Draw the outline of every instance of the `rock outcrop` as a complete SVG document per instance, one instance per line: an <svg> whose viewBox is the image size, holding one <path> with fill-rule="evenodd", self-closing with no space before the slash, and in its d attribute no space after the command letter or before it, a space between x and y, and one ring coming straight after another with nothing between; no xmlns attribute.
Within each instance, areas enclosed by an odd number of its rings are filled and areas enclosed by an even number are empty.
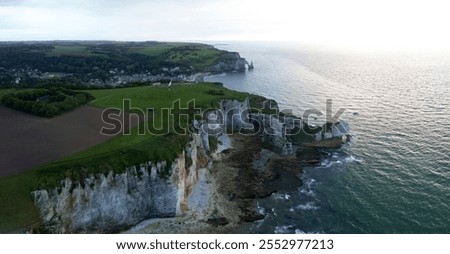
<svg viewBox="0 0 450 254"><path fill-rule="evenodd" d="M236 52L226 52L221 58L221 60L213 66L209 67L207 71L213 73L213 74L231 72L242 72L246 70L246 65L247 67L248 63L245 58L243 58Z"/></svg>

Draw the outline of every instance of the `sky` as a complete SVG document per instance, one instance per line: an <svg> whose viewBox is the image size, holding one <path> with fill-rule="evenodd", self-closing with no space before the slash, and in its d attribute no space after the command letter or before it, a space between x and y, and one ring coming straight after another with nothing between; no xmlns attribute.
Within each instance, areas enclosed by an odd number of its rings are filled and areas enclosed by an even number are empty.
<svg viewBox="0 0 450 254"><path fill-rule="evenodd" d="M442 48L450 47L450 35L448 31L450 23L449 4L439 0L378 0L374 1L352 0L279 0L272 1L262 0L158 0L66 0L62 1L48 0L0 0L0 41L23 40L110 40L139 41L148 40L171 41L284 41L311 44L357 47Z"/></svg>

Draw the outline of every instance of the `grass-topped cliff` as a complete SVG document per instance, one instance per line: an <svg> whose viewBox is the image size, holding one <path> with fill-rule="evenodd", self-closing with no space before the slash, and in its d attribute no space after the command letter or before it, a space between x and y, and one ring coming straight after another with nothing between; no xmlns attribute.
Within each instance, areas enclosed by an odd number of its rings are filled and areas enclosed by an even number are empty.
<svg viewBox="0 0 450 254"><path fill-rule="evenodd" d="M149 117L131 130L130 135L120 135L90 148L65 157L56 161L28 170L13 176L0 177L0 232L9 232L19 229L27 228L39 222L39 215L30 196L30 192L39 188L48 188L58 186L59 181L67 177L79 179L90 174L105 173L111 170L118 172L128 167L148 161L172 161L184 148L189 139L188 135L182 135L176 134L172 131L164 135L154 135L147 133L143 135L138 135L138 129L146 123L153 123L157 126L174 124L157 113L163 108L171 108L174 101L180 100L182 107L187 105L188 101L195 99L195 106L204 109L218 106L221 99L231 99L244 100L249 94L232 91L215 84L204 83L195 85L189 84L174 85L170 87L143 86L137 87L113 89L84 90L95 98L89 105L97 108L122 107L123 99L131 99L131 107L144 110L152 107L156 113L153 117ZM0 89L0 94L15 93L13 89ZM73 112L62 116L47 120L46 124L58 119L69 116ZM84 139L83 135L76 134L76 139ZM73 133L64 133L69 137ZM23 158L24 162L30 158ZM187 122L181 124L188 126Z"/></svg>

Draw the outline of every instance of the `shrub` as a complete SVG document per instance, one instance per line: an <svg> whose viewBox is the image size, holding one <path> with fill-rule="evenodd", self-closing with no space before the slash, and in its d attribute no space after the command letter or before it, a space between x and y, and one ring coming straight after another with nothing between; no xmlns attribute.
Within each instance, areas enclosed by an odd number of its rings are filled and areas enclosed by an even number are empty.
<svg viewBox="0 0 450 254"><path fill-rule="evenodd" d="M217 137L209 135L208 138L210 149L211 152L213 152L217 150L218 146L218 142Z"/></svg>
<svg viewBox="0 0 450 254"><path fill-rule="evenodd" d="M0 103L2 105L17 110L43 117L53 117L72 110L89 102L94 99L89 93L74 91L63 88L49 88L47 89L38 89L25 91L17 93L13 93L5 95L1 98ZM46 97L45 100L41 98Z"/></svg>

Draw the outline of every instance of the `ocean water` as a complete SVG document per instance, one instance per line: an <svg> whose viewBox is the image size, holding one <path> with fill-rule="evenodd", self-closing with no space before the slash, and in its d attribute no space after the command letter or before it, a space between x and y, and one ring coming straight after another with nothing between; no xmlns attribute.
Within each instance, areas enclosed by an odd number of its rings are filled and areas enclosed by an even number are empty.
<svg viewBox="0 0 450 254"><path fill-rule="evenodd" d="M239 232L264 233L450 233L450 55L435 53L397 52L357 52L268 43L230 43L216 45L216 47L240 52L242 56L254 62L255 67L253 71L208 77L206 80L223 82L227 88L259 94L278 101L282 109L291 109L300 117L306 109L317 109L325 113L326 99L332 99L334 113L340 108L347 109L341 118L350 124L353 138L350 144L336 151L329 151L331 156L319 166L307 168L298 180L304 182L300 188L276 194L259 202L258 210L267 215L265 220L244 226Z"/></svg>

